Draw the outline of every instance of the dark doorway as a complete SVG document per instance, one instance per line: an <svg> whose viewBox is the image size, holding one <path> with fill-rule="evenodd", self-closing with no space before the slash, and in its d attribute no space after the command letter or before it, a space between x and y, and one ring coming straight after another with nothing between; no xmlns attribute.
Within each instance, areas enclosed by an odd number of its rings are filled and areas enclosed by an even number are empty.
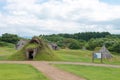
<svg viewBox="0 0 120 80"><path fill-rule="evenodd" d="M29 55L28 56L29 60L32 60L33 58L33 51L31 51L33 50L29 51Z"/></svg>

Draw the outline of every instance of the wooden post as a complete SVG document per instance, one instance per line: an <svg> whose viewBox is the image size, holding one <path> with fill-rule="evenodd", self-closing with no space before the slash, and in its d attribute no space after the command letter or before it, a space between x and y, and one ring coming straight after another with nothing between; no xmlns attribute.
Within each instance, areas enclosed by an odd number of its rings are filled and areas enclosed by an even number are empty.
<svg viewBox="0 0 120 80"><path fill-rule="evenodd" d="M92 61L94 64L94 51L92 54Z"/></svg>
<svg viewBox="0 0 120 80"><path fill-rule="evenodd" d="M101 52L101 63L103 63L103 54Z"/></svg>

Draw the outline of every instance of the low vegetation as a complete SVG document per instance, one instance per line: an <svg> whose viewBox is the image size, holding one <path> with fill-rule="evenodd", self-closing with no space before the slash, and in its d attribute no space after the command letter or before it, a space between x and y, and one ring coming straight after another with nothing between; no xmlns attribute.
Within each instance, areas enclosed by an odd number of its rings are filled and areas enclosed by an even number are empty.
<svg viewBox="0 0 120 80"><path fill-rule="evenodd" d="M58 64L56 65L55 66L61 69L72 73L78 76L85 78L87 80L119 80L120 72L120 68L115 68L101 67L88 66L74 65L67 65L63 64L65 65Z"/></svg>
<svg viewBox="0 0 120 80"><path fill-rule="evenodd" d="M57 56L53 56L54 58L55 59L51 59L51 58L48 53L48 56L45 54L44 53L41 49L41 53L43 54L37 55L39 57L35 57L38 59L36 60L45 60L50 61L48 60L59 61L64 61L79 62L92 62L92 51L86 50L77 50L65 49L61 49L59 50L53 51L53 53ZM8 60L8 58L15 53L16 53L17 50L15 50L15 48L4 47L0 47L0 60ZM113 54L113 58L109 60L108 59L104 59L103 62L103 63L108 64L113 64L120 65L120 55L118 54ZM22 53L21 52L19 53L18 51L17 54L14 55L14 57L12 56L11 59L12 57L12 61L13 59L17 60L21 60L20 58L22 57L23 60L23 56L18 55L20 56L17 55ZM100 63L100 60L99 59L95 59L95 63ZM23 53L25 52L23 52L22 55L24 55Z"/></svg>
<svg viewBox="0 0 120 80"><path fill-rule="evenodd" d="M77 62L92 62L92 51L86 50L76 50L66 49L62 49L54 52L57 53L60 57L62 61L66 61ZM114 55L116 54L112 54L113 56L113 58L111 59L103 59L103 63L106 64L113 64L120 65L120 55L118 54ZM95 59L95 63L100 63L100 59Z"/></svg>
<svg viewBox="0 0 120 80"><path fill-rule="evenodd" d="M36 69L29 65L17 64L11 64L13 65L9 64L0 64L0 80L48 80L42 73L36 70Z"/></svg>
<svg viewBox="0 0 120 80"><path fill-rule="evenodd" d="M66 61L79 62L91 62L91 55L92 51L90 51L84 50L86 51L82 50L76 50L66 49L62 49L54 52L57 53L60 57L62 61Z"/></svg>
<svg viewBox="0 0 120 80"><path fill-rule="evenodd" d="M7 60L9 56L10 56L17 51L15 49L14 47L0 47L0 60Z"/></svg>

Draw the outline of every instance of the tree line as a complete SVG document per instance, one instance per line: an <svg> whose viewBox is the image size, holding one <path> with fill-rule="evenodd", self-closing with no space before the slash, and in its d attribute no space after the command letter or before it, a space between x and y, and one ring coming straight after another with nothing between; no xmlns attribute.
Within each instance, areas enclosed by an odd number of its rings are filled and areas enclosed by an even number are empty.
<svg viewBox="0 0 120 80"><path fill-rule="evenodd" d="M4 33L6 34L2 34L1 38L0 36L0 41L2 42L6 42L10 43L15 44L19 41L20 37L18 35L14 34Z"/></svg>
<svg viewBox="0 0 120 80"><path fill-rule="evenodd" d="M110 51L120 53L120 36L119 34L115 35L116 34L111 34L108 32L83 32L83 33L67 34L59 34L43 35L38 36L41 37L45 41L49 43L56 43L59 47L63 48L76 49L84 49L82 48L89 50L96 50L94 49L104 46L102 45L106 45L106 46ZM1 37L0 35L0 46L4 45L8 45L7 43L17 44L16 43L22 38L18 36L19 35L6 33L4 35L3 33Z"/></svg>
<svg viewBox="0 0 120 80"><path fill-rule="evenodd" d="M55 43L62 48L78 49L80 49L84 48L90 50L94 50L99 47L103 47L101 46L106 45L107 48L111 51L115 52L120 53L120 35L116 34L115 36L115 34L111 34L108 32L81 32L83 33L68 34L59 34L45 35L41 35L39 36L45 39L43 40L46 40L48 42L53 42Z"/></svg>

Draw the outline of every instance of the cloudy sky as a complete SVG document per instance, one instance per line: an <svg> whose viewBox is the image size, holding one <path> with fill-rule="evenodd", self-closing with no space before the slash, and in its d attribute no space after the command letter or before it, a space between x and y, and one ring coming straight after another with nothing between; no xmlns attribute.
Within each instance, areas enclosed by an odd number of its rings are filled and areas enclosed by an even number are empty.
<svg viewBox="0 0 120 80"><path fill-rule="evenodd" d="M17 34L21 36L30 36L42 34L62 33L73 33L91 31L97 31L101 32L104 31L108 31L111 33L116 34L120 34L120 0L0 0L0 35L4 33L12 33Z"/></svg>

